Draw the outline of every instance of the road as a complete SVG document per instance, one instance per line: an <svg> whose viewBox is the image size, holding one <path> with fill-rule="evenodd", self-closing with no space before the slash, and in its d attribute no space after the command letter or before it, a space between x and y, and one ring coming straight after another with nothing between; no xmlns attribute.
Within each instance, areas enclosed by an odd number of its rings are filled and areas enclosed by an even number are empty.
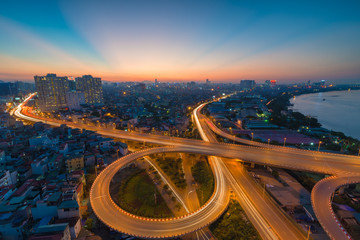
<svg viewBox="0 0 360 240"><path fill-rule="evenodd" d="M137 237L154 238L173 237L186 234L201 229L217 219L226 208L229 198L229 192L227 188L225 179L216 162L214 163L215 169L216 183L214 193L212 197L206 204L196 211L181 217L165 219L155 219L136 216L125 211L119 208L110 197L109 188L113 176L124 166L137 159L151 154L165 152L188 152L187 147L162 147L158 148L152 148L148 150L143 150L127 155L112 163L99 174L92 186L90 193L90 200L93 210L100 220L110 227L114 229Z"/></svg>
<svg viewBox="0 0 360 240"><path fill-rule="evenodd" d="M174 196L183 207L187 213L190 213L195 211L201 206L197 205L195 209L192 204L188 199L184 199L173 183L168 177L162 170L162 169L158 167L156 161L148 156L143 157L158 173L163 182L168 185L170 189ZM196 230L195 234L197 237L197 239L200 239L199 236L204 240L208 240L212 238L212 235L210 231L206 229L201 229L197 231ZM189 199L190 194L186 195ZM196 193L192 195L196 195L196 199L197 197Z"/></svg>
<svg viewBox="0 0 360 240"><path fill-rule="evenodd" d="M37 116L31 115L24 106L31 96L24 103L20 104L14 112L15 116L31 121L37 121L44 122L51 125L58 126L66 123L69 127L89 129L110 137L122 138L137 141L154 143L164 145L171 145L177 151L203 154L213 156L218 156L228 158L240 159L258 164L263 164L277 167L331 174L339 176L360 176L360 157L345 155L303 150L281 147L257 146L246 146L230 144L208 142L190 139L186 139L145 134L110 129L106 129L94 126L56 120L42 119ZM227 168L222 165L223 161L209 161L214 165L215 185L217 190L210 200L211 204L206 205L199 211L179 220L157 221L150 221L153 228L149 228L149 231L145 231L148 221L139 219L141 224L132 224L134 219L139 220L135 217L131 217L127 214L123 213L121 217L128 216L128 218L121 218L127 228L121 228L118 223L119 219L112 216L110 214L117 216L112 212L105 211L107 207L110 208L113 202L106 193L108 187L101 191L99 189L104 188L112 175L104 177L103 181L94 181L100 184L93 185L94 189L98 189L92 195L92 204L101 206L100 211L96 211L100 219L110 226L113 221L114 229L137 236L159 237L170 236L172 234L183 234L199 229L196 227L205 226L215 219L215 217L220 215L223 209L218 207L227 204L227 185L224 179L223 175ZM204 140L209 139L204 133ZM121 165L123 160L116 162ZM161 148L165 151L169 148ZM129 220L129 226L125 224ZM122 212L119 208L117 212ZM196 219L201 215L201 219ZM112 168L119 169L117 166ZM107 212L108 215L102 216ZM159 222L167 222L164 224ZM190 218L193 222L189 221Z"/></svg>
<svg viewBox="0 0 360 240"><path fill-rule="evenodd" d="M338 154L287 148L285 147L273 148L239 145L223 143L215 143L198 140L172 137L122 131L121 130L107 129L99 127L76 123L47 119L40 119L35 116L27 116L21 113L21 106L14 112L17 117L32 121L43 122L54 126L58 126L62 124L66 124L70 127L77 128L82 128L94 131L105 136L158 144L162 145L179 146L185 146L191 148L193 152L199 151L206 152L210 155L239 159L250 162L284 168L316 172L334 175L360 175L360 157L356 156Z"/></svg>
<svg viewBox="0 0 360 240"><path fill-rule="evenodd" d="M318 182L314 187L312 193L312 205L316 215L320 223L331 239L351 239L351 237L347 231L340 224L333 211L331 203L332 201L331 197L336 190L341 186L360 182L360 177L340 177L332 176ZM271 225L271 223L277 224L276 225L275 229L280 229L287 224L287 227L292 228L292 232L295 233L298 231L289 221L286 221L286 217L274 207L265 206L270 203L265 201L266 196L255 196L255 191L251 191L249 187L247 193L253 193L251 199L256 201L254 202L264 215ZM228 139L245 144L252 145L274 149L279 149L290 152L296 153L303 150L261 143L244 139L238 138L235 136L225 132L218 128L213 122L206 118L202 122L206 124L208 128L217 134ZM241 177L243 174L243 180L249 177L243 167L235 162L226 161L226 164L231 173L235 176ZM242 187L252 182L248 178L247 182L242 180ZM279 221L282 217L285 221L282 223ZM256 186L252 185L253 189L256 190ZM257 194L262 191L258 189Z"/></svg>
<svg viewBox="0 0 360 240"><path fill-rule="evenodd" d="M255 182L250 177L242 164L239 164L236 160L228 161L227 160L225 165L223 159L217 158L221 163L223 172L231 186L246 214L257 230L262 238L263 239L305 239L306 237L303 231L300 230L268 197L264 195ZM209 126L206 123L206 118L200 113L201 109L204 105L200 105L198 108L194 109L193 114L199 131L204 141L217 142L217 140Z"/></svg>
<svg viewBox="0 0 360 240"><path fill-rule="evenodd" d="M333 176L323 179L316 184L313 189L311 195L312 204L316 215L323 228L331 239L352 239L348 233L341 225L339 221L336 217L333 211L331 203L333 193L341 186L360 182L360 177L348 177L344 176L342 177Z"/></svg>

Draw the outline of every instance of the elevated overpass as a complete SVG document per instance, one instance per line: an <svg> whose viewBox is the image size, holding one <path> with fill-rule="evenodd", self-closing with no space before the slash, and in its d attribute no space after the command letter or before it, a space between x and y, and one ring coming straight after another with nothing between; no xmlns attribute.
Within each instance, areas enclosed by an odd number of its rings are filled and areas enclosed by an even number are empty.
<svg viewBox="0 0 360 240"><path fill-rule="evenodd" d="M242 159L244 161L290 169L316 172L341 176L360 176L360 158L355 156L320 152L296 149L284 147L277 147L256 143L257 146L248 146L231 144L207 142L197 140L153 135L129 132L86 125L77 123L41 118L26 111L22 111L25 104L33 95L20 104L14 112L15 116L29 121L42 122L55 126L66 124L71 127L78 128L82 128L94 131L106 136L125 139L173 146L174 147L155 148L151 150L138 152L133 155L126 156L113 163L101 173L94 183L91 192L91 203L97 216L105 223L116 230L140 237L153 237L155 238L177 236L196 230L212 222L223 212L228 200L227 185L223 175L225 167L216 161L212 161L214 171L216 185L215 192L209 202L196 212L176 219L147 219L132 215L118 208L109 196L108 191L108 186L114 174L125 164L136 159L135 157L139 157L158 152L174 151L195 153L228 158ZM318 201L316 195L313 200ZM316 208L321 205L312 205ZM120 227L122 223L126 228ZM107 207L111 211L106 211ZM269 239L274 238L269 235ZM245 144L252 144L248 142ZM316 213L320 211L315 210Z"/></svg>

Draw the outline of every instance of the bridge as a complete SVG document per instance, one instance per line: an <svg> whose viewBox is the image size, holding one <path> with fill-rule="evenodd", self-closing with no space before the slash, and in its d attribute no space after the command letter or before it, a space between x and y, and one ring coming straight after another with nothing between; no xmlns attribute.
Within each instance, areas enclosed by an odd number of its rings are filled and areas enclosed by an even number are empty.
<svg viewBox="0 0 360 240"><path fill-rule="evenodd" d="M253 163L289 169L322 173L335 176L319 182L315 186L312 193L312 205L319 221L330 237L334 239L350 239L349 235L338 222L332 211L331 205L320 204L325 199L330 202L329 191L323 191L324 186L331 190L331 193L344 184L344 176L351 176L351 183L360 182L360 158L356 156L328 153L317 151L311 151L270 145L237 138L219 129L200 113L203 104L194 110L193 115L195 122L204 141L122 131L77 123L42 118L31 113L23 106L35 95L33 94L17 107L14 112L15 116L29 121L42 122L55 126L66 124L70 127L88 129L110 137L153 143L172 147L161 147L142 151L122 157L104 169L95 181L90 192L90 201L95 213L99 219L112 228L138 237L159 238L174 237L198 230L216 220L226 208L229 197L229 186L236 190L237 195L247 198L248 204L246 212L259 232L263 239L285 239L292 235L294 239L306 239L305 235L290 223L280 214L280 220L285 224L277 224L278 218L269 215L270 211L278 211L271 207L267 213L260 212L254 205L256 201L250 193L241 191L238 180L230 172L225 162L220 157L235 159ZM215 180L215 190L208 202L196 211L181 217L168 219L154 219L135 216L119 208L112 200L109 193L109 184L115 173L124 165L141 157L154 153L176 151L203 154L216 157L209 157L214 172ZM242 145L219 143L214 140L211 131L219 135L249 145Z"/></svg>

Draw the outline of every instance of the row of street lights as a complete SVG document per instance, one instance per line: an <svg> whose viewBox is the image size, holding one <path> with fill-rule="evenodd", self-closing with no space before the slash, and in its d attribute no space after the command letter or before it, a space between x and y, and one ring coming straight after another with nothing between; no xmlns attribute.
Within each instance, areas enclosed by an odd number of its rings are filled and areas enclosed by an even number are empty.
<svg viewBox="0 0 360 240"><path fill-rule="evenodd" d="M286 142L287 138L285 136L284 139L283 146L285 147L286 146ZM320 147L322 143L322 141L319 141L318 147L318 151L320 151ZM251 131L252 141L254 141L254 133L252 132ZM270 145L270 137L268 140L268 145ZM360 148L359 151L358 156L360 156Z"/></svg>

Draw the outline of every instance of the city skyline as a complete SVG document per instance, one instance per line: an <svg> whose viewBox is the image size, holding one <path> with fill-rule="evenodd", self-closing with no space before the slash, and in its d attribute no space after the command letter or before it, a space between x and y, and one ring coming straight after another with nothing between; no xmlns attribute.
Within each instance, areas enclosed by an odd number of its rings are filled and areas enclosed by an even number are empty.
<svg viewBox="0 0 360 240"><path fill-rule="evenodd" d="M277 1L271 3L227 2L174 2L160 1L152 2L140 1L128 3L112 1L107 4L93 1L79 1L75 3L70 1L48 2L34 4L25 1L21 4L9 2L3 3L0 12L0 30L4 33L0 42L0 79L7 81L21 80L32 81L34 75L41 75L53 71L62 76L79 76L90 73L107 81L135 81L152 80L156 78L160 81L204 81L208 79L214 82L237 82L241 79L254 79L261 82L267 79L277 79L279 83L327 80L337 83L359 83L360 50L356 43L360 40L360 19L358 15L359 3L355 1L346 4L333 2L295 3Z"/></svg>

